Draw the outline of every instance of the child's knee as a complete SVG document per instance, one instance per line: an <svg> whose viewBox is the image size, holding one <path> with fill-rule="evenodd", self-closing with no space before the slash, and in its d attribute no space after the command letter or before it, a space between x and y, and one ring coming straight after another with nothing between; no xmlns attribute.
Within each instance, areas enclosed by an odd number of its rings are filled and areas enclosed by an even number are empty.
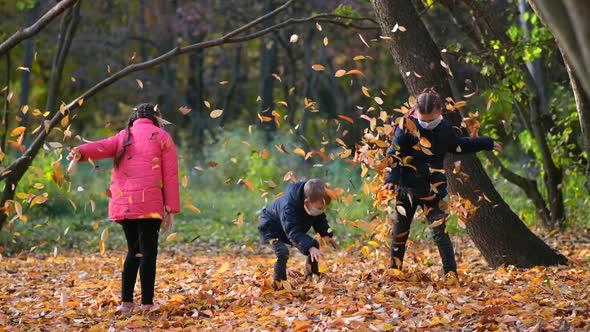
<svg viewBox="0 0 590 332"><path fill-rule="evenodd" d="M282 246L275 248L275 254L278 260L287 260L289 257L289 250L287 246L285 245L286 246Z"/></svg>

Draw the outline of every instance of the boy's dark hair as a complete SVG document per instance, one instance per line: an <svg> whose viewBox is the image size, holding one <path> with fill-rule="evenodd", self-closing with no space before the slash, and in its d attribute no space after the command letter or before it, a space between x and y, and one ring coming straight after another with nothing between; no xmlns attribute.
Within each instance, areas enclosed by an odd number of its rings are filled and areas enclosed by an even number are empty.
<svg viewBox="0 0 590 332"><path fill-rule="evenodd" d="M443 110L443 102L441 97L436 93L432 91L428 91L420 94L415 101L417 101L416 105L417 109L420 114L430 114L436 109Z"/></svg>
<svg viewBox="0 0 590 332"><path fill-rule="evenodd" d="M304 186L304 192L305 198L312 202L323 201L327 206L331 202L331 198L329 196L326 191L326 184L320 179L315 178L307 181Z"/></svg>
<svg viewBox="0 0 590 332"><path fill-rule="evenodd" d="M127 146L131 145L130 140L131 133L130 129L133 125L134 121L141 118L145 118L149 119L153 122L155 126L159 126L157 118L161 114L156 105L147 103L142 103L133 108L133 111L128 120L126 131L126 137L123 143L123 148L118 151L114 159L114 166L116 169L119 165L121 160L125 153Z"/></svg>

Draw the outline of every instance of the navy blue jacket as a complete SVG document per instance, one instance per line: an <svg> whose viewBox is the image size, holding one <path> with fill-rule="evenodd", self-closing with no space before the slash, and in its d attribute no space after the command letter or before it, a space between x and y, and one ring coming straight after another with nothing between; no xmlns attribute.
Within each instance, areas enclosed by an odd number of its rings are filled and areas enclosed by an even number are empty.
<svg viewBox="0 0 590 332"><path fill-rule="evenodd" d="M416 118L410 117L420 132L420 136L426 138L431 144L430 150L431 156L421 148L417 151L414 146L419 147L419 139L411 134L406 132L398 127L395 132L390 146L386 155L395 155L405 161L407 166L395 157L390 171L388 171L385 183L392 183L397 185L401 188L409 188L420 197L431 196L433 192L430 186L437 184L436 189L440 198L446 197L447 191L446 178L443 172L435 171L444 169L443 161L447 152L458 154L474 153L483 150L493 150L494 140L490 137L468 137L462 136L459 129L452 126L450 122L444 120L432 130L428 130L421 127Z"/></svg>
<svg viewBox="0 0 590 332"><path fill-rule="evenodd" d="M315 217L308 214L304 207L304 187L305 181L290 184L286 189L283 195L264 208L258 227L259 232L263 241L267 243L273 239L277 239L288 244L294 245L305 255L309 255L309 250L313 245L314 239L306 233L312 228L323 237L333 235L327 221L325 213Z"/></svg>

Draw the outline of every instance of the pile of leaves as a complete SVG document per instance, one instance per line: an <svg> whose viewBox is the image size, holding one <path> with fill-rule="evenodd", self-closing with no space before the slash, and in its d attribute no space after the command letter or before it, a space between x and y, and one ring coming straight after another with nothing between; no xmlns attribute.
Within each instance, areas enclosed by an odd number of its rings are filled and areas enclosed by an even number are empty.
<svg viewBox="0 0 590 332"><path fill-rule="evenodd" d="M306 279L303 275L304 257L293 249L289 267L289 280L282 291L274 291L271 285L273 257L268 247L245 247L222 250L208 245L181 245L162 248L158 262L156 298L162 305L159 310L146 312L137 309L128 314L116 315L114 311L119 302L121 268L124 256L124 251L108 251L103 255L96 253L67 252L63 255L31 256L25 253L0 260L0 325L9 331L34 330L85 330L96 331L151 330L181 331L188 330L313 330L349 330L376 331L405 329L445 330L543 330L580 331L590 329L590 305L588 301L590 266L590 237L589 230L566 235L552 235L548 241L569 257L571 265L555 267L540 267L524 270L508 267L490 269L467 237L455 237L459 267L459 285L450 283L441 276L440 260L432 241L410 242L404 272L388 268L388 251L375 242L360 250L362 243L338 250L325 249L326 259L319 267L325 272L320 278Z"/></svg>

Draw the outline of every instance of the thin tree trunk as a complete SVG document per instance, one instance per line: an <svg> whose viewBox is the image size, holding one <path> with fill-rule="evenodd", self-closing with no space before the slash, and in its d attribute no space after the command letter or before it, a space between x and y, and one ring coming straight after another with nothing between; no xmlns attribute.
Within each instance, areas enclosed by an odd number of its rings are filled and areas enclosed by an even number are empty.
<svg viewBox="0 0 590 332"><path fill-rule="evenodd" d="M520 267L529 267L537 265L551 265L567 263L567 259L552 249L530 231L499 195L478 159L473 153L468 155L450 155L445 161L445 168L447 172L449 189L451 193L469 200L480 207L475 211L473 220L467 223L467 231L486 260L493 268L502 265L514 265ZM451 89L445 72L440 64L441 58L437 47L419 17L410 0L371 0L384 35L392 37L388 44L395 61L410 92L415 95L419 94L423 89L433 87L444 97L451 96ZM470 176L467 181L463 181L452 172L455 161L461 161L461 170ZM400 33L391 32L396 23L407 28L406 32ZM459 125L461 120L458 113L447 118L455 125ZM483 194L493 201L491 205L480 199ZM417 72L423 77L419 78L414 75L404 75L405 72Z"/></svg>
<svg viewBox="0 0 590 332"><path fill-rule="evenodd" d="M192 136L191 146L196 149L200 150L202 148L204 141L204 134L207 122L207 118L203 115L206 113L204 102L205 99L204 94L205 85L203 81L204 63L204 51L201 50L194 53L189 56L189 73L187 93L186 97L189 104L193 110L190 114L190 129ZM204 36L205 35L191 36L191 42L199 42L203 40Z"/></svg>
<svg viewBox="0 0 590 332"><path fill-rule="evenodd" d="M235 114L230 108L232 107L231 103L233 99L236 90L241 81L242 76L241 69L242 45L240 44L235 47L235 54L234 58L231 72L233 77L224 95L223 100L223 113L220 122L220 127L224 127L225 124L230 114Z"/></svg>
<svg viewBox="0 0 590 332"><path fill-rule="evenodd" d="M6 88L4 102L4 109L2 121L3 131L0 144L0 153L5 153L6 149L6 139L8 134L9 124L9 110L10 102L8 97L10 94L10 80L11 66L10 51L8 51L5 58L6 64Z"/></svg>
<svg viewBox="0 0 590 332"><path fill-rule="evenodd" d="M260 115L273 118L272 114L271 114L274 108L274 85L275 79L272 75L273 73L277 73L278 61L278 57L277 38L276 33L272 33L261 39L260 52L260 76L259 95L261 99L260 104ZM268 121L260 123L262 127L267 133L267 139L271 139L268 133L276 129L276 125L274 121ZM274 10L274 0L266 0L265 2L263 15ZM263 25L263 27L267 27L273 24L273 20L268 20Z"/></svg>
<svg viewBox="0 0 590 332"><path fill-rule="evenodd" d="M296 131L297 133L297 141L302 144L308 144L301 138L306 134L310 110L305 104L305 100L313 101L314 95L316 76L317 76L312 69L312 63L313 51L312 47L314 32L314 26L308 26L304 41L304 85L303 92L304 102L302 108L300 120Z"/></svg>
<svg viewBox="0 0 590 332"><path fill-rule="evenodd" d="M31 70L22 70L21 73L21 89L19 101L19 118L20 116L19 126L28 127L28 113L22 113L23 106L28 104L30 90L30 86ZM24 47L23 66L27 68L31 69L33 60L34 52L34 42L32 38L30 38L25 41ZM35 5L35 7L28 11L26 17L26 25L30 25L34 22L34 18L38 5Z"/></svg>
<svg viewBox="0 0 590 332"><path fill-rule="evenodd" d="M70 46L76 32L80 17L80 7L81 1L78 1L73 8L69 9L62 20L59 36L59 45L54 57L51 74L46 103L46 110L52 112L55 110L57 99L61 91L59 91L62 78L65 61L68 55Z"/></svg>

